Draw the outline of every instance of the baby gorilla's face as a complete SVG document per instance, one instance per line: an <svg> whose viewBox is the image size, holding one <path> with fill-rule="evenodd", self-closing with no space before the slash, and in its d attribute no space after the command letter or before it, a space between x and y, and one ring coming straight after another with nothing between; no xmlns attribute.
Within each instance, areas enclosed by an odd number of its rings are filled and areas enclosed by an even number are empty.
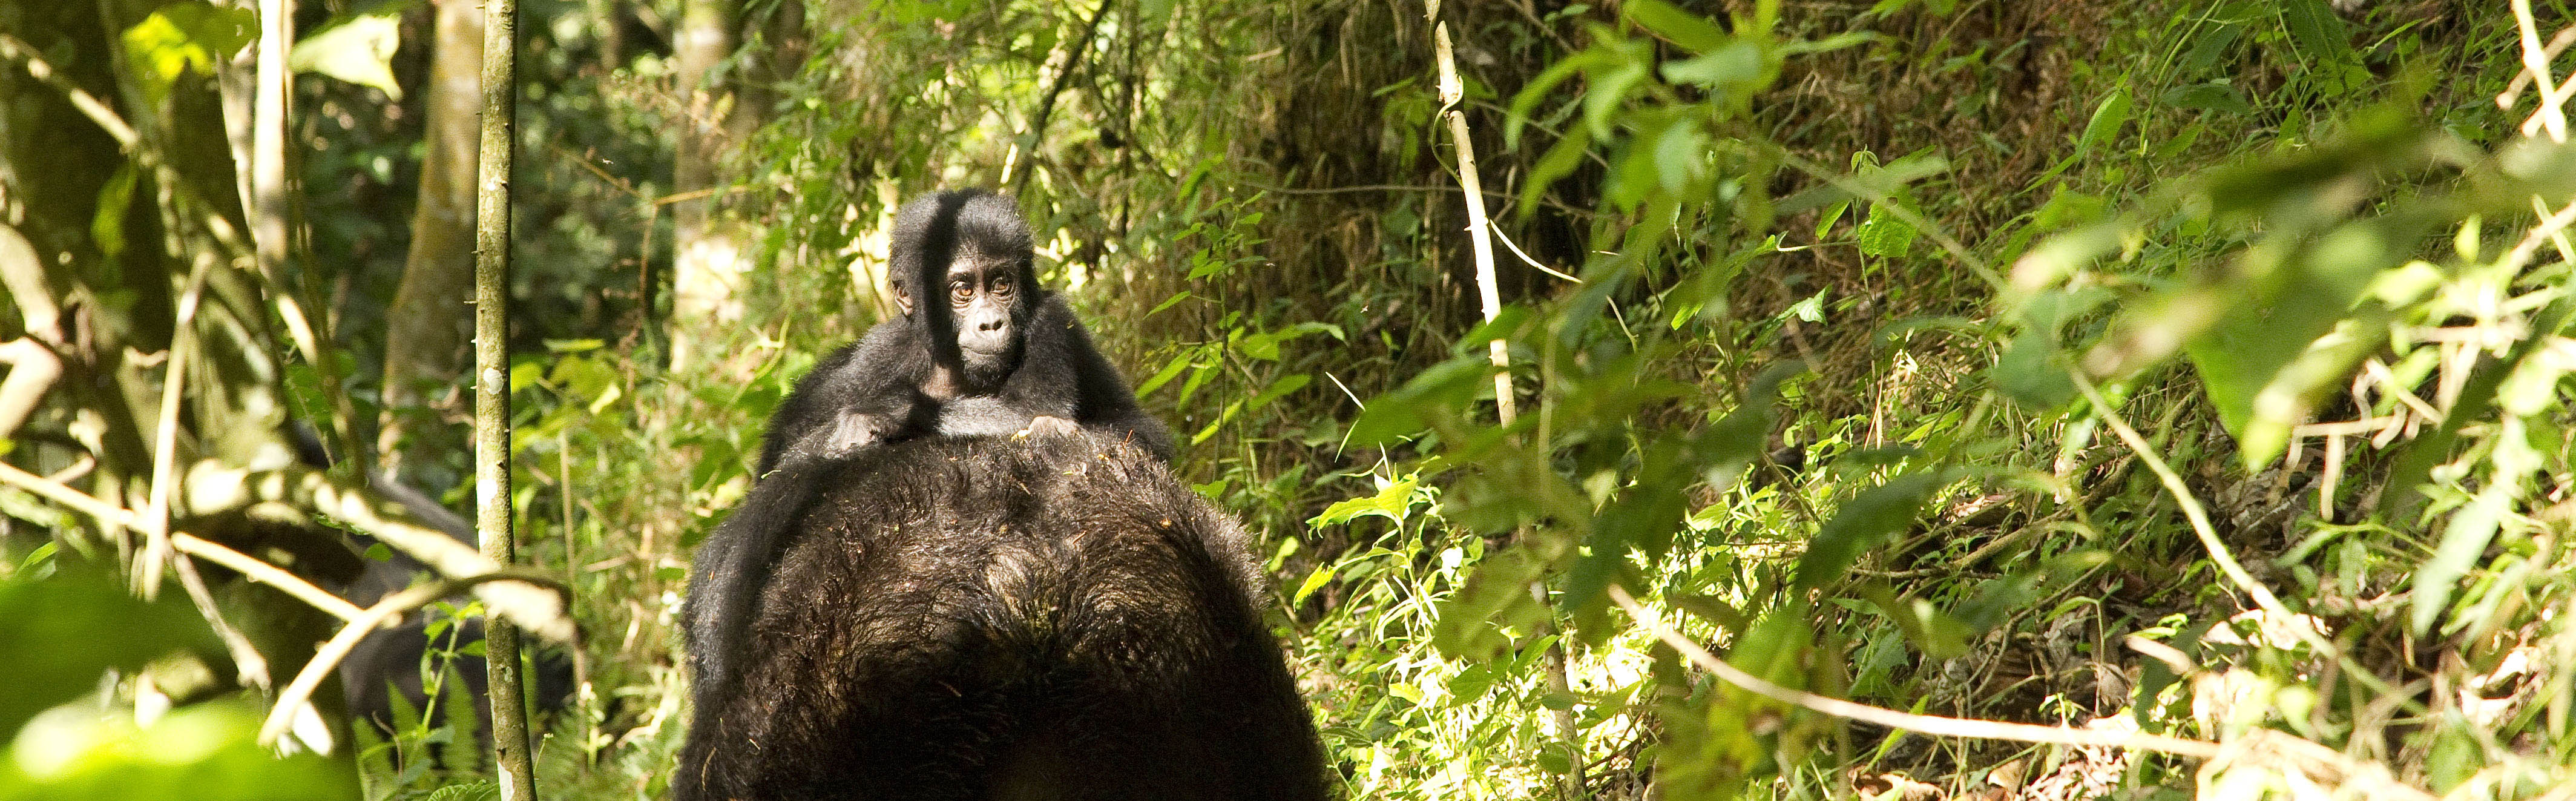
<svg viewBox="0 0 2576 801"><path fill-rule="evenodd" d="M947 293L957 343L968 383L975 389L989 389L1017 363L1025 334L1025 299L1030 289L1026 286L1024 262L1016 257L962 247L947 276Z"/></svg>

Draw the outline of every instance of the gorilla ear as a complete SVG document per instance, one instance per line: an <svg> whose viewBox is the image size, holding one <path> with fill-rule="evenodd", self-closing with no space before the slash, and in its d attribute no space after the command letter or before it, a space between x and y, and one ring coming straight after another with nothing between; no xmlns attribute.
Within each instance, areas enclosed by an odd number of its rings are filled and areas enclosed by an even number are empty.
<svg viewBox="0 0 2576 801"><path fill-rule="evenodd" d="M901 313L909 317L913 311L912 299L903 281L889 281L893 298Z"/></svg>

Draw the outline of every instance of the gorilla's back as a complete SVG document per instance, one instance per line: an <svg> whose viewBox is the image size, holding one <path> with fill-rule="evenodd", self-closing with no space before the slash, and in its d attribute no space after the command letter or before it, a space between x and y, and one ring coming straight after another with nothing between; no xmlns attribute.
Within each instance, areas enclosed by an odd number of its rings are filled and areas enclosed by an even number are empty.
<svg viewBox="0 0 2576 801"><path fill-rule="evenodd" d="M1176 481L1150 453L1088 436L1036 438L933 438L874 449L800 476L771 476L743 504L786 504L774 565L751 608L729 676L697 693L701 705L678 778L684 798L1025 798L1316 799L1326 796L1321 747L1257 605L1267 594L1240 527Z"/></svg>

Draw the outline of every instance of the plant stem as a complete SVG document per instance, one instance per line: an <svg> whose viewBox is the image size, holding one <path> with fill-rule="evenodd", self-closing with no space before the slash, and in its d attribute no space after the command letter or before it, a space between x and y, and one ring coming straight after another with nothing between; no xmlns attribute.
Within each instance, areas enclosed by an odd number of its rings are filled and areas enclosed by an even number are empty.
<svg viewBox="0 0 2576 801"><path fill-rule="evenodd" d="M515 137L515 0L485 0L484 53L482 63L483 104L479 158L475 284L475 478L478 528L482 553L507 568L515 559L510 486L510 423L507 351L507 296L510 249L510 189ZM501 801L533 800L535 786L517 626L497 615L486 621L486 657L494 755Z"/></svg>

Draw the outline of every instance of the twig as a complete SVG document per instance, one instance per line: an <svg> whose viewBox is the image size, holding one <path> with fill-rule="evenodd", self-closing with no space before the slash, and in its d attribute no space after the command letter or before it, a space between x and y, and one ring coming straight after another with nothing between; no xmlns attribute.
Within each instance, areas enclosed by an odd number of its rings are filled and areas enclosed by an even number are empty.
<svg viewBox="0 0 2576 801"><path fill-rule="evenodd" d="M1665 624L1615 583L1607 590L1609 597L1656 637L1696 665L1729 683L1769 699L1825 714L1892 728L1940 736L2144 750L2204 759L2219 756L2223 747L2218 743L2141 732L2089 729L1932 716L1902 712L1779 686L1729 664Z"/></svg>
<svg viewBox="0 0 2576 801"><path fill-rule="evenodd" d="M2511 110L2517 102L2519 93L2533 81L2533 76L2527 71L2520 71L2515 74L2503 91L2496 96L2495 101L2500 110ZM2553 60L2571 44L2576 44L2576 26L2570 26L2557 33L2545 48L2545 58Z"/></svg>
<svg viewBox="0 0 2576 801"><path fill-rule="evenodd" d="M501 564L422 521L370 488L349 485L319 471L298 467L252 472L206 459L190 469L184 482L187 510L197 515L251 507L255 504L272 501L317 513L359 530L411 556L445 576L469 576L494 573ZM564 596L542 584L499 582L474 586L475 594L491 609L550 641L570 641L574 632L573 622L564 615ZM6 471L0 471L0 480L7 480Z"/></svg>
<svg viewBox="0 0 2576 801"><path fill-rule="evenodd" d="M169 517L175 467L179 409L185 384L187 362L198 344L193 324L213 258L201 252L194 261L186 287L178 303L170 348L164 363L163 389L156 427L150 487L145 507L139 518L148 543L136 566L140 571L139 589L146 600L157 596L161 569L169 556Z"/></svg>
<svg viewBox="0 0 2576 801"><path fill-rule="evenodd" d="M2567 97L2559 91L2551 76L2547 50L2539 39L2529 0L2512 0L2511 5L2519 31L2523 66L2539 88L2539 108L2534 115L2541 129L2546 131L2552 141L2563 143L2566 139L2567 120L2561 106ZM2527 136L2532 135L2532 125L2526 122L2523 133Z"/></svg>
<svg viewBox="0 0 2576 801"><path fill-rule="evenodd" d="M12 36L0 33L0 55L19 60L33 78L66 95L72 105L104 130L126 150L133 151L140 146L140 138L135 129L124 121L106 104L90 93L58 74L52 66L39 56L36 48Z"/></svg>
<svg viewBox="0 0 2576 801"><path fill-rule="evenodd" d="M188 558L178 557L170 560L186 595L226 647L244 683L262 691L269 689L273 684L267 660L250 641L226 620L202 577Z"/></svg>
<svg viewBox="0 0 2576 801"><path fill-rule="evenodd" d="M1447 24L1439 19L1440 0L1425 0L1425 18L1432 26L1441 101L1457 159L1457 174L1465 203L1483 318L1489 323L1498 318L1501 308L1491 240L1494 231L1487 215L1470 131L1462 105L1464 88L1456 67L1453 45ZM1571 706L1551 710L1554 733L1567 749L1567 768L1559 778L1562 799L1582 799L1586 790L1580 735ZM1488 342L1489 361L1493 367L1498 423L1508 428L1517 416L1507 340L1499 335ZM1563 695L1571 693L1567 654L1561 638L1549 645L1544 657L1545 680L1550 690ZM1544 584L1534 581L1527 587L1542 607L1548 607ZM1555 629L1552 613L1545 627Z"/></svg>
<svg viewBox="0 0 2576 801"><path fill-rule="evenodd" d="M363 609L281 568L228 547L184 532L174 532L171 536L172 545L177 551L194 555L235 570L251 580L271 585L315 607L344 620L354 620L364 613Z"/></svg>
<svg viewBox="0 0 2576 801"><path fill-rule="evenodd" d="M62 373L61 360L50 348L30 337L22 337L0 345L0 364L10 365L6 379L0 379L0 439L9 438L33 413Z"/></svg>
<svg viewBox="0 0 2576 801"><path fill-rule="evenodd" d="M1549 275L1575 283L1583 283L1580 278L1543 265L1517 246L1496 224L1488 219L1487 226L1495 237L1501 240L1508 249L1531 267Z"/></svg>
<svg viewBox="0 0 2576 801"><path fill-rule="evenodd" d="M2218 537L2204 507L2172 468L2158 454L2152 444L2134 430L2080 370L2068 372L2071 379L2105 422L2174 497L2190 526L2222 573L2265 612L2313 649L2345 666L2355 680L2383 694L2394 694L2396 690L2366 668L2352 661L2337 645L2317 631L2311 617L2296 614L2238 562L2224 542Z"/></svg>
<svg viewBox="0 0 2576 801"><path fill-rule="evenodd" d="M240 572L254 580L271 584L290 594L342 619L353 619L364 610L280 568L222 545L185 532L174 532L171 537L174 549L202 557ZM104 520L116 521L118 525L131 525L133 516L131 512L49 478L35 475L0 461L0 482L24 489L45 499Z"/></svg>
<svg viewBox="0 0 2576 801"><path fill-rule="evenodd" d="M1995 288L2009 287L2008 283L1984 261L1930 220L1896 202L1887 194L1861 185L1830 169L1776 146L1770 146L1774 153L1782 158L1784 162L1845 192L1872 203L1872 213L1882 209L1909 225L1941 247Z"/></svg>
<svg viewBox="0 0 2576 801"><path fill-rule="evenodd" d="M1078 71L1103 20L1113 4L1113 0L1099 0L1099 5L1086 23L1049 82L1036 113L1016 149L1029 155L1029 160L1034 162L1036 148L1043 139L1047 125L1060 95L1066 88L1072 75ZM1036 171L1034 167L1021 169L1015 181L1010 174L1011 165L1006 164L1001 181L1011 185L1012 194L1016 195Z"/></svg>
<svg viewBox="0 0 2576 801"><path fill-rule="evenodd" d="M432 601L495 582L525 582L548 583L552 581L525 569L507 569L490 573L446 580L410 588L388 596L367 608L322 645L277 698L259 733L260 743L271 743L287 729L297 706L308 701L315 688L347 655L365 635L403 613Z"/></svg>

